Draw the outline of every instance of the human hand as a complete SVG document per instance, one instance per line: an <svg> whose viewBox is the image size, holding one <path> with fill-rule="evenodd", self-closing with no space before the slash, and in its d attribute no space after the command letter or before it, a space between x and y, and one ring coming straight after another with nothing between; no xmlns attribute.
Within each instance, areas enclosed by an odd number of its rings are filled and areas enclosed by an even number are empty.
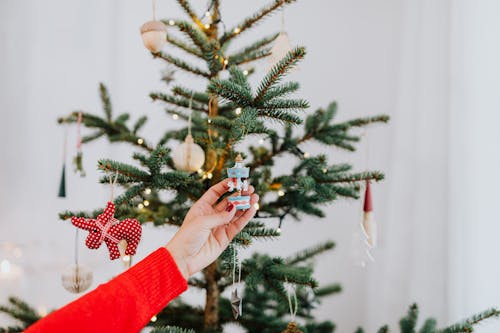
<svg viewBox="0 0 500 333"><path fill-rule="evenodd" d="M248 194L251 195L250 202L250 209L237 211L232 203L228 202L227 198L216 204L217 200L228 191L227 178L212 187L192 206L186 215L183 224L171 240L165 247L168 249L186 280L192 275L204 268L217 259L230 242L246 225L255 214L257 209L253 206L258 202L259 198L258 194L253 194L254 190L254 186L249 186Z"/></svg>

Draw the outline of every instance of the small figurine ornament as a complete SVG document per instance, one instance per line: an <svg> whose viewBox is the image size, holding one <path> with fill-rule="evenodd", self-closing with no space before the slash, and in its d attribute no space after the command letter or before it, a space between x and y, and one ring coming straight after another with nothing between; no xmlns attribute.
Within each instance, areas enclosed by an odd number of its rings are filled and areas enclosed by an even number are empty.
<svg viewBox="0 0 500 333"><path fill-rule="evenodd" d="M227 170L229 179L228 183L229 191L237 191L239 195L227 197L230 202L237 208L235 209L241 210L250 208L250 195L242 195L242 191L247 192L248 190L248 186L249 168L243 166L243 160L240 154L238 154L235 160L235 165Z"/></svg>
<svg viewBox="0 0 500 333"><path fill-rule="evenodd" d="M366 184L365 195L363 211L364 211L363 218L363 228L366 238L367 244L371 247L375 247L377 243L377 227L375 219L373 213L372 199L370 181L367 179Z"/></svg>
<svg viewBox="0 0 500 333"><path fill-rule="evenodd" d="M141 238L142 228L139 222L135 219L128 218L122 221L117 220L114 216L115 210L115 206L113 202L108 202L107 206L103 213L98 216L97 219L89 219L81 217L72 217L72 224L81 229L89 231L86 241L86 246L91 249L98 249L103 242L105 242L110 253L110 260L119 259L120 255L118 244L122 239L126 240L127 244L125 251L125 255L134 255Z"/></svg>

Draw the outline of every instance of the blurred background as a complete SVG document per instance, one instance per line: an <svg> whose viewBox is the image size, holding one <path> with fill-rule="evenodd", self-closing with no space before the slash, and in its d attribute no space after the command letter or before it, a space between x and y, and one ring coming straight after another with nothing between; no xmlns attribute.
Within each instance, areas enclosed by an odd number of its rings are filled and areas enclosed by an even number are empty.
<svg viewBox="0 0 500 333"><path fill-rule="evenodd" d="M353 237L362 216L361 201L340 201L329 207L326 219L305 218L300 222L285 220L279 241L258 242L243 255L258 251L286 255L329 238L337 243L336 249L315 261L319 283L341 282L344 292L323 302L315 311L318 318L335 321L339 332L352 332L359 324L371 332L388 322L393 328L410 303L418 301L423 317L434 316L442 326L489 307L500 305L500 220L498 215L500 179L500 19L500 2L493 0L300 0L285 11L285 28L293 44L306 45L309 54L290 78L302 83L301 96L309 100L313 110L335 100L339 103L339 120L387 112L392 118L388 126L373 126L367 131L357 153L326 151L317 145L304 146L305 152L328 154L330 162L352 161L357 169L379 169L386 173L386 180L373 185L374 208L379 227L379 247L372 252L376 261L361 269L353 255ZM142 44L138 28L151 17L151 2L134 0L38 1L0 0L0 260L9 260L10 270L0 270L0 303L10 294L20 296L36 306L41 314L77 298L63 289L60 279L61 271L73 262L74 228L58 220L57 213L65 209L86 210L101 207L109 196L109 188L98 183L97 159L106 157L129 162L132 153L127 145L110 145L105 139L82 147L87 178L74 175L68 162L67 199L57 198L63 146L63 128L57 125L56 118L75 110L101 112L97 89L99 81L108 84L115 112L129 112L133 120L146 113L150 118L144 137L156 140L165 129L183 125L164 113L160 104L153 104L147 94L153 90L167 89L160 75L166 64L151 57ZM122 271L121 262L109 262L105 249L92 252L85 247L81 236L80 259L94 271L94 287ZM267 1L222 1L222 13L226 26L231 26ZM174 229L146 227L136 260L169 241ZM242 43L281 29L281 15L277 15L240 38ZM158 17L166 18L183 16L174 0L162 0L158 2ZM175 84L202 88L203 80L176 72ZM479 332L499 332L500 322L491 321L478 329ZM258 62L253 82L261 78L268 66L265 60ZM69 159L74 155L75 128L69 129ZM203 302L203 294L190 290L185 296L193 302ZM201 14L207 1L192 1ZM0 317L0 325L8 324L6 317Z"/></svg>

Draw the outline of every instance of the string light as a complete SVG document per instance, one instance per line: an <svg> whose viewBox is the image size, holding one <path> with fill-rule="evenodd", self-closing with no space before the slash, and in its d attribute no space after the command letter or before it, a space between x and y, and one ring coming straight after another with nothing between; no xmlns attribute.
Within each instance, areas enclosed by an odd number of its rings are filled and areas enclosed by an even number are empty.
<svg viewBox="0 0 500 333"><path fill-rule="evenodd" d="M130 259L130 255L126 255L122 257L122 261L126 263L130 262L131 258Z"/></svg>
<svg viewBox="0 0 500 333"><path fill-rule="evenodd" d="M278 227L276 230L277 233L280 234L281 234L281 230L282 232L281 228Z"/></svg>
<svg viewBox="0 0 500 333"><path fill-rule="evenodd" d="M177 114L173 114L172 117L175 121L176 120L180 118L179 117Z"/></svg>
<svg viewBox="0 0 500 333"><path fill-rule="evenodd" d="M146 188L144 192L144 193L148 195L152 193L150 192L152 192L150 188Z"/></svg>
<svg viewBox="0 0 500 333"><path fill-rule="evenodd" d="M225 65L228 65L229 61L228 59L225 59L224 62Z"/></svg>
<svg viewBox="0 0 500 333"><path fill-rule="evenodd" d="M264 144L264 139L262 138L261 139L260 138L258 142L260 145Z"/></svg>
<svg viewBox="0 0 500 333"><path fill-rule="evenodd" d="M244 70L243 73L246 77L249 73L249 71L248 70Z"/></svg>
<svg viewBox="0 0 500 333"><path fill-rule="evenodd" d="M323 168L322 171L323 173L327 173L328 169L327 171L327 168Z"/></svg>
<svg viewBox="0 0 500 333"><path fill-rule="evenodd" d="M236 115L240 115L242 111L242 108L239 107L235 109L235 113Z"/></svg>
<svg viewBox="0 0 500 333"><path fill-rule="evenodd" d="M156 322L157 320L157 316L153 316L151 319L151 322Z"/></svg>
<svg viewBox="0 0 500 333"><path fill-rule="evenodd" d="M198 171L198 174L202 175L200 174L203 174L203 169L199 168L201 169L198 169L197 173Z"/></svg>
<svg viewBox="0 0 500 333"><path fill-rule="evenodd" d="M144 200L143 202L144 206L147 206L145 207L149 206L150 202L148 200Z"/></svg>
<svg viewBox="0 0 500 333"><path fill-rule="evenodd" d="M171 20L168 21L168 24L171 26L175 25L175 21L171 19Z"/></svg>
<svg viewBox="0 0 500 333"><path fill-rule="evenodd" d="M303 155L304 158L306 158L310 157L310 154L307 152L306 151Z"/></svg>
<svg viewBox="0 0 500 333"><path fill-rule="evenodd" d="M208 174L207 172L207 177L208 179L212 179L213 175L210 171Z"/></svg>
<svg viewBox="0 0 500 333"><path fill-rule="evenodd" d="M141 209L145 208L144 207L144 206L141 202L139 205L138 203L138 208Z"/></svg>
<svg viewBox="0 0 500 333"><path fill-rule="evenodd" d="M141 145L145 142L144 141L142 138L139 138L137 141L138 144Z"/></svg>
<svg viewBox="0 0 500 333"><path fill-rule="evenodd" d="M234 33L237 34L241 32L241 28L238 27L234 29Z"/></svg>
<svg viewBox="0 0 500 333"><path fill-rule="evenodd" d="M260 207L259 203L256 203L253 205L256 210L259 210L260 208Z"/></svg>
<svg viewBox="0 0 500 333"><path fill-rule="evenodd" d="M211 119L208 119L208 122L209 124L213 122L212 121Z"/></svg>
<svg viewBox="0 0 500 333"><path fill-rule="evenodd" d="M205 17L210 17L211 15L212 14L208 11L206 12L205 13Z"/></svg>
<svg viewBox="0 0 500 333"><path fill-rule="evenodd" d="M209 25L208 23L204 25L205 29L209 29L210 27L210 23Z"/></svg>
<svg viewBox="0 0 500 333"><path fill-rule="evenodd" d="M279 190L278 192L278 196L282 197L283 195L284 197L285 193L283 190Z"/></svg>

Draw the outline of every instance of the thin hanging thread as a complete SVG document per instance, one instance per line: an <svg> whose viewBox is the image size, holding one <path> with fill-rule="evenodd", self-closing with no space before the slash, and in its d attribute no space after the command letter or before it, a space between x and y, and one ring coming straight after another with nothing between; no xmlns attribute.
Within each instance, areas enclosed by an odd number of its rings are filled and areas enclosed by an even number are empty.
<svg viewBox="0 0 500 333"><path fill-rule="evenodd" d="M285 32L285 10L283 7L282 11L281 24L281 32Z"/></svg>
<svg viewBox="0 0 500 333"><path fill-rule="evenodd" d="M113 202L114 200L114 191L115 185L117 181L118 175L118 171L117 173L116 171L115 175L114 180L112 175L110 175L108 176L110 185L111 186L110 201Z"/></svg>
<svg viewBox="0 0 500 333"><path fill-rule="evenodd" d="M233 245L232 244L233 252L233 275L232 273L233 279L233 287L236 283L236 272L237 260L238 262L238 285L241 281L241 260L237 259L237 251L235 246Z"/></svg>
<svg viewBox="0 0 500 333"><path fill-rule="evenodd" d="M157 6L156 0L152 0L153 17L153 20L156 21L156 4Z"/></svg>
<svg viewBox="0 0 500 333"><path fill-rule="evenodd" d="M74 250L75 260L75 265L78 266L79 262L78 244L79 233L79 229L77 228L76 227L75 240L75 246Z"/></svg>
<svg viewBox="0 0 500 333"><path fill-rule="evenodd" d="M293 286L289 288L285 288L287 289L287 295L289 306L291 318L291 321L294 322L298 309L298 305L297 296L295 290L295 289ZM295 306L292 306L292 297L293 295L294 305ZM290 288L293 292L291 297L290 293ZM288 285L288 282L286 278L285 279L285 280Z"/></svg>
<svg viewBox="0 0 500 333"><path fill-rule="evenodd" d="M189 108L188 125L188 135L191 135L192 117L193 110L192 109L192 104L194 95L194 91L193 91L190 98L189 103Z"/></svg>

